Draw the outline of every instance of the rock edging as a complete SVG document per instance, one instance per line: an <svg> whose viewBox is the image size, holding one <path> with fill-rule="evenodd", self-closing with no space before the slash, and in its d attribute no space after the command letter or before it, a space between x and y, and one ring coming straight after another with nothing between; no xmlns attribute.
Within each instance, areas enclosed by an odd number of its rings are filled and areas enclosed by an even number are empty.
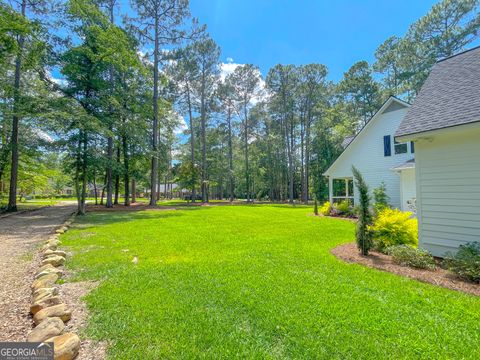
<svg viewBox="0 0 480 360"><path fill-rule="evenodd" d="M27 335L27 342L54 342L54 360L72 360L78 355L80 347L80 339L78 335L72 332L64 333L65 323L69 321L71 317L71 311L59 296L59 288L56 282L63 276L63 268L67 254L63 251L57 249L60 244L59 235L67 231L76 216L73 213L64 223L47 241L41 249L41 265L35 274L32 284L32 297L30 309L36 327Z"/></svg>

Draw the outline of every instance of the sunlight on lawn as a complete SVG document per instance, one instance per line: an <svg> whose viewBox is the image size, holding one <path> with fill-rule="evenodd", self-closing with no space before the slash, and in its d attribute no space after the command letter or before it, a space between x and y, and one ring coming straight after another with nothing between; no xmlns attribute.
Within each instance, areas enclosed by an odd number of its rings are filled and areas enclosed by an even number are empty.
<svg viewBox="0 0 480 360"><path fill-rule="evenodd" d="M112 358L137 359L140 352L145 359L172 358L392 358L466 358L477 352L480 330L480 300L474 297L356 265L341 263L328 252L338 244L354 240L354 224L346 221L309 216L312 209L302 207L276 206L239 206L186 207L173 211L147 211L131 213L93 213L77 218L77 224L61 239L74 253L67 266L78 272L77 280L101 280L103 284L85 298L92 316L86 334L97 340L112 340L109 354ZM131 263L134 256L138 257L138 264Z"/></svg>

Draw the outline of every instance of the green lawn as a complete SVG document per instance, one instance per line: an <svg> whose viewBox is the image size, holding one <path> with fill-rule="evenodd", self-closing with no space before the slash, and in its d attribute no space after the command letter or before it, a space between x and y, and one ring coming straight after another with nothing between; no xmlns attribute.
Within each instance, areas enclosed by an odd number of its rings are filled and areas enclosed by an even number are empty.
<svg viewBox="0 0 480 360"><path fill-rule="evenodd" d="M93 213L77 220L76 225L61 238L75 253L68 263L69 267L78 271L77 280L102 280L101 285L86 297L92 317L85 334L95 339L110 341L109 356L120 359L174 359L207 358L278 359L287 358L390 359L479 358L480 328L480 299L475 297L422 283L357 265L343 263L332 256L329 250L338 244L354 240L354 224L343 220L309 216L310 208L260 205L254 206L184 207L179 210L124 213ZM138 256L138 265L132 263L132 256Z"/></svg>

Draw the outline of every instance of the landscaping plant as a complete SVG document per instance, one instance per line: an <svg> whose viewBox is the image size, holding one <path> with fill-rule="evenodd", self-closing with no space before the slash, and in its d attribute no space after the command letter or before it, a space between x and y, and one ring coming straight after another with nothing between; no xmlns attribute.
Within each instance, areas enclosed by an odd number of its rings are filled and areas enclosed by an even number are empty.
<svg viewBox="0 0 480 360"><path fill-rule="evenodd" d="M317 217L319 213L318 208L318 202L316 196L314 198L314 213Z"/></svg>
<svg viewBox="0 0 480 360"><path fill-rule="evenodd" d="M328 201L323 204L323 205L320 209L320 213L325 216L329 216L331 213L332 207L330 202Z"/></svg>
<svg viewBox="0 0 480 360"><path fill-rule="evenodd" d="M374 246L380 251L384 252L387 247L395 245L408 245L414 247L416 247L418 243L418 220L412 217L412 213L408 212L403 212L397 209L385 208L379 212L374 221L374 224L370 228L373 235Z"/></svg>
<svg viewBox="0 0 480 360"><path fill-rule="evenodd" d="M436 269L436 263L433 257L427 250L415 248L407 245L394 245L396 246L391 246L385 249L385 253L392 256L393 261L399 264L421 269L434 270Z"/></svg>
<svg viewBox="0 0 480 360"><path fill-rule="evenodd" d="M449 254L446 258L445 262L450 270L460 277L474 282L480 283L480 242L474 241L476 242L470 242L464 245L459 246L458 252L454 255Z"/></svg>
<svg viewBox="0 0 480 360"><path fill-rule="evenodd" d="M359 195L359 205L358 219L356 231L356 238L357 246L363 255L368 255L369 250L372 246L372 238L371 234L370 227L372 223L372 216L370 212L370 197L368 193L368 186L364 180L359 170L352 166L352 171L354 176L355 182L355 186L357 187Z"/></svg>
<svg viewBox="0 0 480 360"><path fill-rule="evenodd" d="M341 201L337 206L336 204L336 210L338 215L349 216L353 215L352 214L352 209L349 201L347 200L343 200L345 201Z"/></svg>

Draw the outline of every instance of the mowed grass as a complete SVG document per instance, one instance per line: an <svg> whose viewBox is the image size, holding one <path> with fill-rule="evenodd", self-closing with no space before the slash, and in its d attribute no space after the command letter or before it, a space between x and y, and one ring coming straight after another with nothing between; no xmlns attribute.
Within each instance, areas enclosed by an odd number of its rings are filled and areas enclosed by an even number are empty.
<svg viewBox="0 0 480 360"><path fill-rule="evenodd" d="M480 328L480 299L475 297L411 280L358 265L343 263L331 255L330 250L337 245L354 240L354 223L342 220L309 216L309 207L249 206L183 207L179 210L124 213L93 213L77 219L76 225L62 237L63 243L75 253L68 261L68 267L77 271L77 280L101 280L101 285L86 297L91 317L85 336L109 342L108 357L122 359L228 359L232 358L253 359L332 359L442 359L479 358ZM138 256L138 264L131 263L134 256Z"/></svg>

